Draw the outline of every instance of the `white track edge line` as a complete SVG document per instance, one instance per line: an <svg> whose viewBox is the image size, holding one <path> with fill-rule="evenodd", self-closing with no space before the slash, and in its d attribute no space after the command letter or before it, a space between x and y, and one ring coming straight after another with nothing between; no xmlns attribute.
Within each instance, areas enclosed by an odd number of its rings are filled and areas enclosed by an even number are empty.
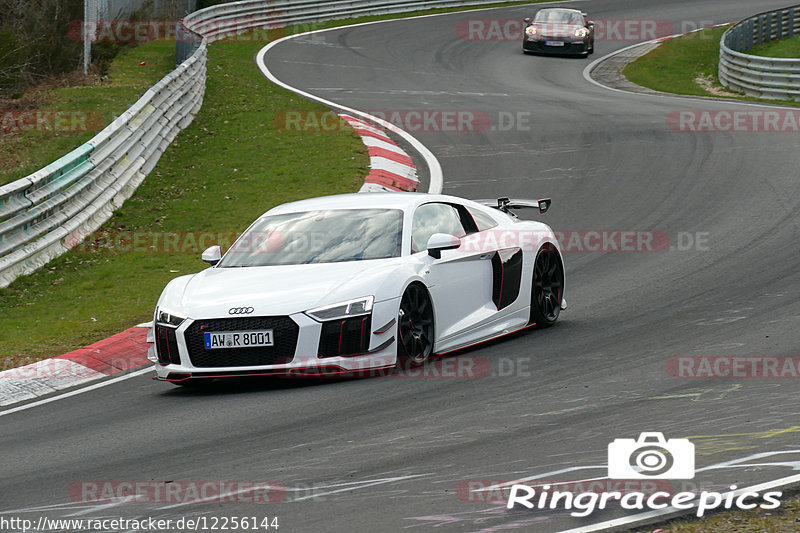
<svg viewBox="0 0 800 533"><path fill-rule="evenodd" d="M100 388L154 371L155 367L149 364L146 368L142 369L124 375L71 391L54 396L28 403L21 406L2 411L0 411L0 417L59 400L84 393L93 390Z"/></svg>

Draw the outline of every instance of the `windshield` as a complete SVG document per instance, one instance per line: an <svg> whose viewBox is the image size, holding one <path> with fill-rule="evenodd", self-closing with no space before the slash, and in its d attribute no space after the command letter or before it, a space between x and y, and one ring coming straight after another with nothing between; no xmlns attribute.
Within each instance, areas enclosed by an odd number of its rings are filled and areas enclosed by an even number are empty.
<svg viewBox="0 0 800 533"><path fill-rule="evenodd" d="M576 25L582 25L583 23L582 16L576 12L557 10L540 10L536 15L534 21L537 22Z"/></svg>
<svg viewBox="0 0 800 533"><path fill-rule="evenodd" d="M402 222L403 214L401 210L391 209L343 209L339 210L321 210L262 217L237 240L217 266L224 267L263 266L342 262L397 257L401 254Z"/></svg>

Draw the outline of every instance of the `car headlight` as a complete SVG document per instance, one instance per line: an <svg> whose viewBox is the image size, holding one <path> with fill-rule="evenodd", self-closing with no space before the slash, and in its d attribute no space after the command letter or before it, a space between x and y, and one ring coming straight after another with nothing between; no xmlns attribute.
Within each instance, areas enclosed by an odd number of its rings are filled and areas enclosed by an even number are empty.
<svg viewBox="0 0 800 533"><path fill-rule="evenodd" d="M373 311L374 296L368 296L335 304L317 308L306 311L305 314L320 322L340 319L369 314Z"/></svg>
<svg viewBox="0 0 800 533"><path fill-rule="evenodd" d="M173 314L168 311L161 309L157 307L155 314L155 320L157 324L169 327L176 328L180 326L185 319L185 318L178 315Z"/></svg>
<svg viewBox="0 0 800 533"><path fill-rule="evenodd" d="M577 28L574 33L575 37L582 38L586 37L589 33L588 29L584 28Z"/></svg>
<svg viewBox="0 0 800 533"><path fill-rule="evenodd" d="M532 25L527 27L526 26L525 31L526 35L532 37L536 35L536 27Z"/></svg>

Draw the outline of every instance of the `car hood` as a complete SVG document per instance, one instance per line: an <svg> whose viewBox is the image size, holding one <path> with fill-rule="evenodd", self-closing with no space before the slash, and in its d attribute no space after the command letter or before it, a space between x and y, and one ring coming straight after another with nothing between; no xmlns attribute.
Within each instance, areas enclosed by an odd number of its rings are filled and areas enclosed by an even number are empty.
<svg viewBox="0 0 800 533"><path fill-rule="evenodd" d="M233 268L209 268L197 274L176 279L165 289L160 304L174 313L182 313L192 318L208 318L228 316L228 310L234 307L254 307L253 316L287 315L349 299L372 295L379 299L380 280L385 278L395 259L371 261Z"/></svg>

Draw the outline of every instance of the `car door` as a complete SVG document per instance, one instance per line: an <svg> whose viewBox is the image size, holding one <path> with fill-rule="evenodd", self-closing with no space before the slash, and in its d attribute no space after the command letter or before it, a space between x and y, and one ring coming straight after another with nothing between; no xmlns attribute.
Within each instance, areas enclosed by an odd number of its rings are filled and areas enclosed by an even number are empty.
<svg viewBox="0 0 800 533"><path fill-rule="evenodd" d="M469 215L463 207L439 202L431 202L417 207L412 220L412 253L419 253L422 261L427 262L426 281L433 300L435 311L436 336L438 341L458 335L478 322L494 315L498 311L492 300L492 253L484 250L469 251L462 248L442 251L441 257L437 259L427 254L426 247L429 237L436 233L443 233L462 238L469 232L475 231Z"/></svg>

